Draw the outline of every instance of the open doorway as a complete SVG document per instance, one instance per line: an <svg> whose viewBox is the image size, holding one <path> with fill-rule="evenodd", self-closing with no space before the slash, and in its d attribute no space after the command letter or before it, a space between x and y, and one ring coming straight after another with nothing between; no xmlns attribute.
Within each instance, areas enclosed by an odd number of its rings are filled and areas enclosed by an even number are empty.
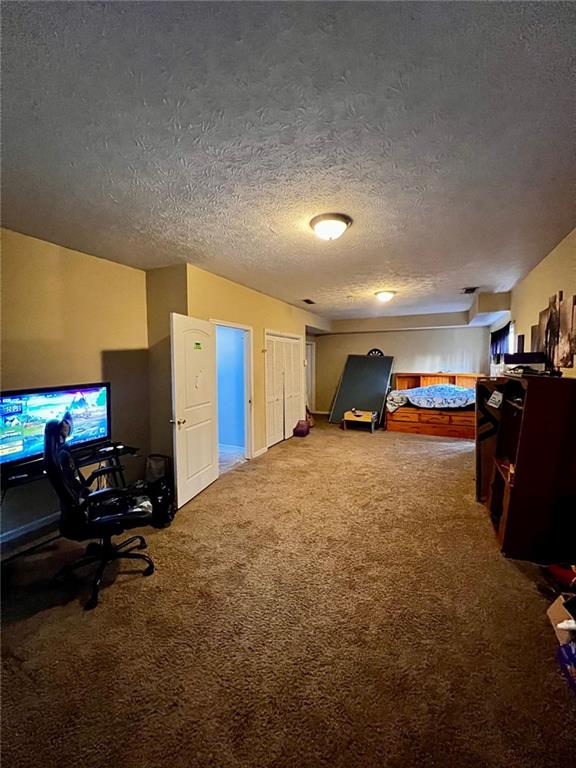
<svg viewBox="0 0 576 768"><path fill-rule="evenodd" d="M216 323L216 347L218 406L218 439L219 473L223 474L251 457L251 380L251 334L249 329L223 324Z"/></svg>

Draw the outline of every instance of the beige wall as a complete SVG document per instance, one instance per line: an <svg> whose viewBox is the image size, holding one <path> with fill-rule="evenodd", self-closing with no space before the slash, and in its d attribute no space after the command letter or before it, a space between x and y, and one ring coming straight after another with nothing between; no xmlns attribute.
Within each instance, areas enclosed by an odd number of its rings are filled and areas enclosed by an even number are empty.
<svg viewBox="0 0 576 768"><path fill-rule="evenodd" d="M530 349L531 326L538 324L539 313L548 306L549 297L560 291L564 291L564 297L571 297L576 294L576 228L544 259L522 280L512 290L511 315L515 325L515 335L525 334L526 349ZM565 376L576 377L576 367L562 369Z"/></svg>
<svg viewBox="0 0 576 768"><path fill-rule="evenodd" d="M150 391L150 440L152 451L172 455L172 428L170 424L172 394L171 381L170 332L170 313L187 314L187 273L185 264L176 266L156 269L146 272Z"/></svg>
<svg viewBox="0 0 576 768"><path fill-rule="evenodd" d="M266 435L265 366L264 335L265 329L299 335L305 337L307 325L317 328L330 329L330 323L317 315L298 308L228 280L188 265L188 314L199 319L212 319L251 326L253 330L254 402L254 447L256 451L266 447Z"/></svg>
<svg viewBox="0 0 576 768"><path fill-rule="evenodd" d="M148 450L149 435L148 418L148 379L145 272L6 230L2 230L1 291L1 382L3 390L110 380L112 387L112 411L113 433L116 438ZM8 494L12 499L18 488Z"/></svg>
<svg viewBox="0 0 576 768"><path fill-rule="evenodd" d="M172 436L169 421L171 413L169 316L172 311L205 320L217 320L249 326L253 328L254 448L256 452L266 447L266 412L264 372L265 368L264 329L305 336L307 325L321 329L330 329L329 322L316 315L190 265L178 265L147 271L148 331L150 347L150 368L151 450L172 454Z"/></svg>
<svg viewBox="0 0 576 768"><path fill-rule="evenodd" d="M436 372L441 370L459 372L487 372L489 364L488 357L488 329L480 327L462 328L392 331L373 333L355 333L333 334L316 337L316 410L329 411L348 355L353 354L364 354L375 347L394 357L393 371Z"/></svg>

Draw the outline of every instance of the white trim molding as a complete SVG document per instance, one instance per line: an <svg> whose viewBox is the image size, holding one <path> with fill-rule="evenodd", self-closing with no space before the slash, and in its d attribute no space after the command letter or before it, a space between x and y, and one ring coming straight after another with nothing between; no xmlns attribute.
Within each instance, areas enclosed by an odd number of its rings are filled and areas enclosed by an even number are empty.
<svg viewBox="0 0 576 768"><path fill-rule="evenodd" d="M264 328L264 334L265 336L269 335L287 338L303 341L305 337L300 334L271 330L273 329Z"/></svg>

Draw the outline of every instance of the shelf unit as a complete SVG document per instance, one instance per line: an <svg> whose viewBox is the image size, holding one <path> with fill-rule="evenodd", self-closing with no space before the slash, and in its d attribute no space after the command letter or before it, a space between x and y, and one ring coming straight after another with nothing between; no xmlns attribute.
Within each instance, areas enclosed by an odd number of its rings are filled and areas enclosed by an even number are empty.
<svg viewBox="0 0 576 768"><path fill-rule="evenodd" d="M545 562L576 559L576 379L534 377L504 377L497 380L503 396L500 411L500 419L492 459L492 470L487 505L503 553L514 558Z"/></svg>
<svg viewBox="0 0 576 768"><path fill-rule="evenodd" d="M481 377L477 380L476 387L475 433L476 441L476 499L480 502L485 503L488 497L492 478L494 458L501 413L501 409L489 404L490 399L495 392L503 394L506 379L502 377Z"/></svg>
<svg viewBox="0 0 576 768"><path fill-rule="evenodd" d="M399 372L394 374L394 378L393 389L404 389L441 384L449 384L469 388L474 388L477 380L483 374L475 373L407 373Z"/></svg>

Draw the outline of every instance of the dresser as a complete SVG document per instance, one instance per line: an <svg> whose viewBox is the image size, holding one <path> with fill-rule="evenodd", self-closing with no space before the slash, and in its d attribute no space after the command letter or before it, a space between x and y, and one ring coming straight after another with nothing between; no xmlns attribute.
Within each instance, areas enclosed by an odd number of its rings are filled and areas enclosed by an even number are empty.
<svg viewBox="0 0 576 768"><path fill-rule="evenodd" d="M491 463L487 506L502 552L509 557L543 563L556 562L576 562L576 379L528 377L504 377L496 382L502 396L499 420L493 454L484 456L480 464ZM482 473L489 469L484 465Z"/></svg>

